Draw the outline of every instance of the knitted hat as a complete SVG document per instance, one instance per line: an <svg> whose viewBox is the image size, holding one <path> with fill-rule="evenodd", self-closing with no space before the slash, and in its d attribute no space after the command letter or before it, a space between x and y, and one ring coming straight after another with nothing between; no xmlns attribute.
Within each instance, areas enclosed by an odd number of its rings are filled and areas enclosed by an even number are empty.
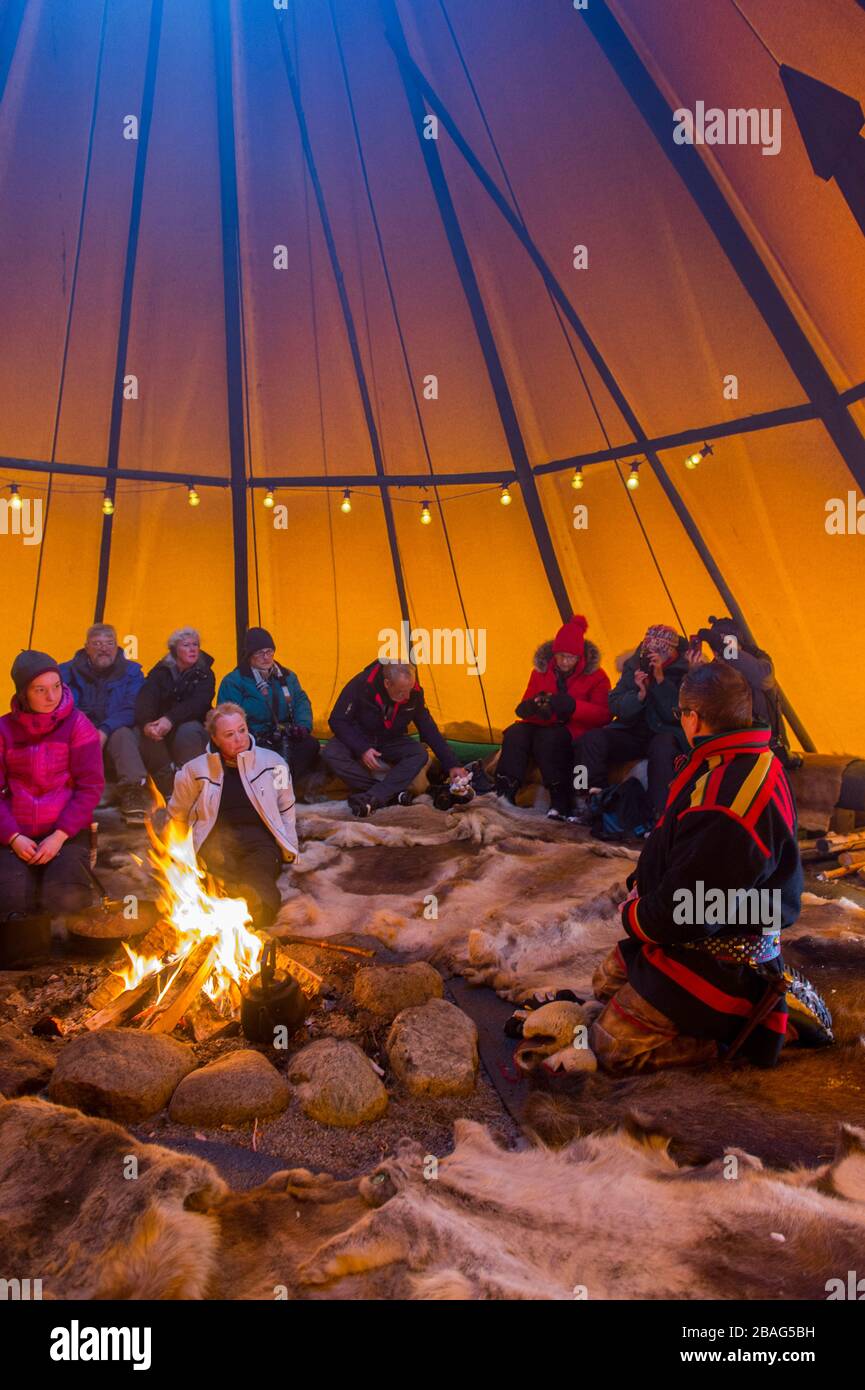
<svg viewBox="0 0 865 1390"><path fill-rule="evenodd" d="M584 637L587 627L587 619L580 615L574 615L571 620L560 628L553 642L553 654L561 652L581 657L584 652Z"/></svg>
<svg viewBox="0 0 865 1390"><path fill-rule="evenodd" d="M258 626L248 629L245 639L244 648L244 656L248 657L260 650L267 648L275 649L275 642L272 635L265 629Z"/></svg>
<svg viewBox="0 0 865 1390"><path fill-rule="evenodd" d="M677 649L679 645L679 634L671 627L662 623L648 627L641 646L642 655L648 656L659 653L662 648L670 648Z"/></svg>
<svg viewBox="0 0 865 1390"><path fill-rule="evenodd" d="M56 661L46 653L34 650L24 650L16 658L11 669L11 675L17 694L21 696L29 684L39 676L48 672L53 672L60 675L60 668Z"/></svg>

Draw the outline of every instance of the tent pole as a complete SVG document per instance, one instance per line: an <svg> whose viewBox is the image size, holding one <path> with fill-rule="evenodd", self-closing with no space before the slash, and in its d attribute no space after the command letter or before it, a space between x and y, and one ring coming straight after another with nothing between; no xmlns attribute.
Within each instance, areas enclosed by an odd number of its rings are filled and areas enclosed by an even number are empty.
<svg viewBox="0 0 865 1390"><path fill-rule="evenodd" d="M242 652L249 619L248 602L247 472L241 337L242 333L239 276L240 249L231 47L230 0L210 0L215 49L218 139L220 175L221 229L231 498L234 564L235 624L238 657Z"/></svg>
<svg viewBox="0 0 865 1390"><path fill-rule="evenodd" d="M314 193L343 317L376 472L376 479L370 478L370 483L377 481L383 509L401 615L404 623L410 624L409 606L399 550L392 502L388 489L383 455L354 320L326 202L312 148L299 88L282 17L277 14L276 23L287 77L298 124L306 166Z"/></svg>
<svg viewBox="0 0 865 1390"><path fill-rule="evenodd" d="M15 53L28 0L11 0L0 26L0 102L2 102Z"/></svg>
<svg viewBox="0 0 865 1390"><path fill-rule="evenodd" d="M141 107L120 310L107 453L106 493L113 501L116 494L116 470L118 465L124 396L124 384L145 176L152 119L163 13L163 0L152 0L144 80ZM114 515L103 516L94 615L94 622L103 622L107 594Z"/></svg>
<svg viewBox="0 0 865 1390"><path fill-rule="evenodd" d="M754 640L747 619L707 545L695 521L675 487L633 408L548 264L523 223L504 198L493 180L465 139L442 101L410 56L403 36L391 30L391 42L407 89L415 89L423 118L422 96L439 118L468 164L522 244L583 345L623 418L632 430L638 448L646 457L684 529L730 612L750 641ZM814 744L780 687L779 694L787 719L806 751L814 751ZM422 145L432 146L434 142L424 140L417 126ZM392 6L392 0L382 0L383 5ZM814 410L819 415L819 406L814 402Z"/></svg>
<svg viewBox="0 0 865 1390"><path fill-rule="evenodd" d="M422 129L425 113L421 96L409 78L403 59L408 56L408 49L394 0L381 0L387 30L396 54L412 120L455 265L474 324L518 481L549 585L564 622L571 616L573 609L555 552L513 401L469 253L434 140L425 139Z"/></svg>
<svg viewBox="0 0 865 1390"><path fill-rule="evenodd" d="M595 0L579 13L693 199L769 329L775 341L849 469L861 491L865 493L865 440L848 412L827 371L707 166L694 145L675 145L673 111L605 1Z"/></svg>

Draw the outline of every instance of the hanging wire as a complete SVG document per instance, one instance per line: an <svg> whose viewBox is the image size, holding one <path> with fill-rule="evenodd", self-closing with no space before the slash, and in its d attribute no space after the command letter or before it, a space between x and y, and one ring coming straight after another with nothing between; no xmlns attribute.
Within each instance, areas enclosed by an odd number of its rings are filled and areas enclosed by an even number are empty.
<svg viewBox="0 0 865 1390"><path fill-rule="evenodd" d="M333 0L327 0L346 92L362 176L395 326L398 337L423 449L430 475L432 488L442 524L443 534L458 600L467 633L471 631L461 584L459 578L441 496L439 491L422 413L415 388L410 359L397 305L396 297L385 252L382 234L372 194L342 42L336 22ZM478 674L478 681L490 742L494 742L490 715L482 676ZM465 496L475 495L474 491Z"/></svg>
<svg viewBox="0 0 865 1390"><path fill-rule="evenodd" d="M516 215L527 232L527 224L476 86L469 70L460 44L446 7L445 0L438 1L464 74L510 197ZM544 287L559 324L564 340L608 449L614 448L595 397L581 363L562 312L545 280ZM614 460L616 471L663 588L684 634L686 629L659 560L637 507L631 490L627 488L618 460Z"/></svg>
<svg viewBox="0 0 865 1390"><path fill-rule="evenodd" d="M67 313L57 397L52 434L50 462L55 463L71 336L71 328L77 288L93 153L96 121L101 83L107 21L108 0L104 0L101 19L93 104L91 113L75 254L71 279L69 305ZM54 473L49 475L44 512L27 646L32 648L41 582L46 536L54 489Z"/></svg>
<svg viewBox="0 0 865 1390"><path fill-rule="evenodd" d="M748 27L761 46L777 67L781 67L781 62L769 45L767 41L763 38L747 15L742 9L739 0L731 0L731 3Z"/></svg>

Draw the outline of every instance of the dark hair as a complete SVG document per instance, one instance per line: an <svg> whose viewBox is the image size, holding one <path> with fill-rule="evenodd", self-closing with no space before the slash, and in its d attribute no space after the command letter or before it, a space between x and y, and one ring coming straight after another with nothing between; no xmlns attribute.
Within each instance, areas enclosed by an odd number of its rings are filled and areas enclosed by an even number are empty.
<svg viewBox="0 0 865 1390"><path fill-rule="evenodd" d="M750 726L753 717L751 688L741 674L725 661L716 660L695 667L683 678L679 692L679 708L694 710L712 731Z"/></svg>

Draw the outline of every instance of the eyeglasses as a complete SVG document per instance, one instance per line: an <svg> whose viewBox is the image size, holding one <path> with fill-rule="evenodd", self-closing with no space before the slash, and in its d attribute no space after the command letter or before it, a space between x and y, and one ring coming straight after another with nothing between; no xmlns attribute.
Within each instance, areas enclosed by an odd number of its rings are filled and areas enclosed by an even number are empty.
<svg viewBox="0 0 865 1390"><path fill-rule="evenodd" d="M694 710L688 707L681 707L675 706L672 711L674 718L680 721L683 715L694 712Z"/></svg>

